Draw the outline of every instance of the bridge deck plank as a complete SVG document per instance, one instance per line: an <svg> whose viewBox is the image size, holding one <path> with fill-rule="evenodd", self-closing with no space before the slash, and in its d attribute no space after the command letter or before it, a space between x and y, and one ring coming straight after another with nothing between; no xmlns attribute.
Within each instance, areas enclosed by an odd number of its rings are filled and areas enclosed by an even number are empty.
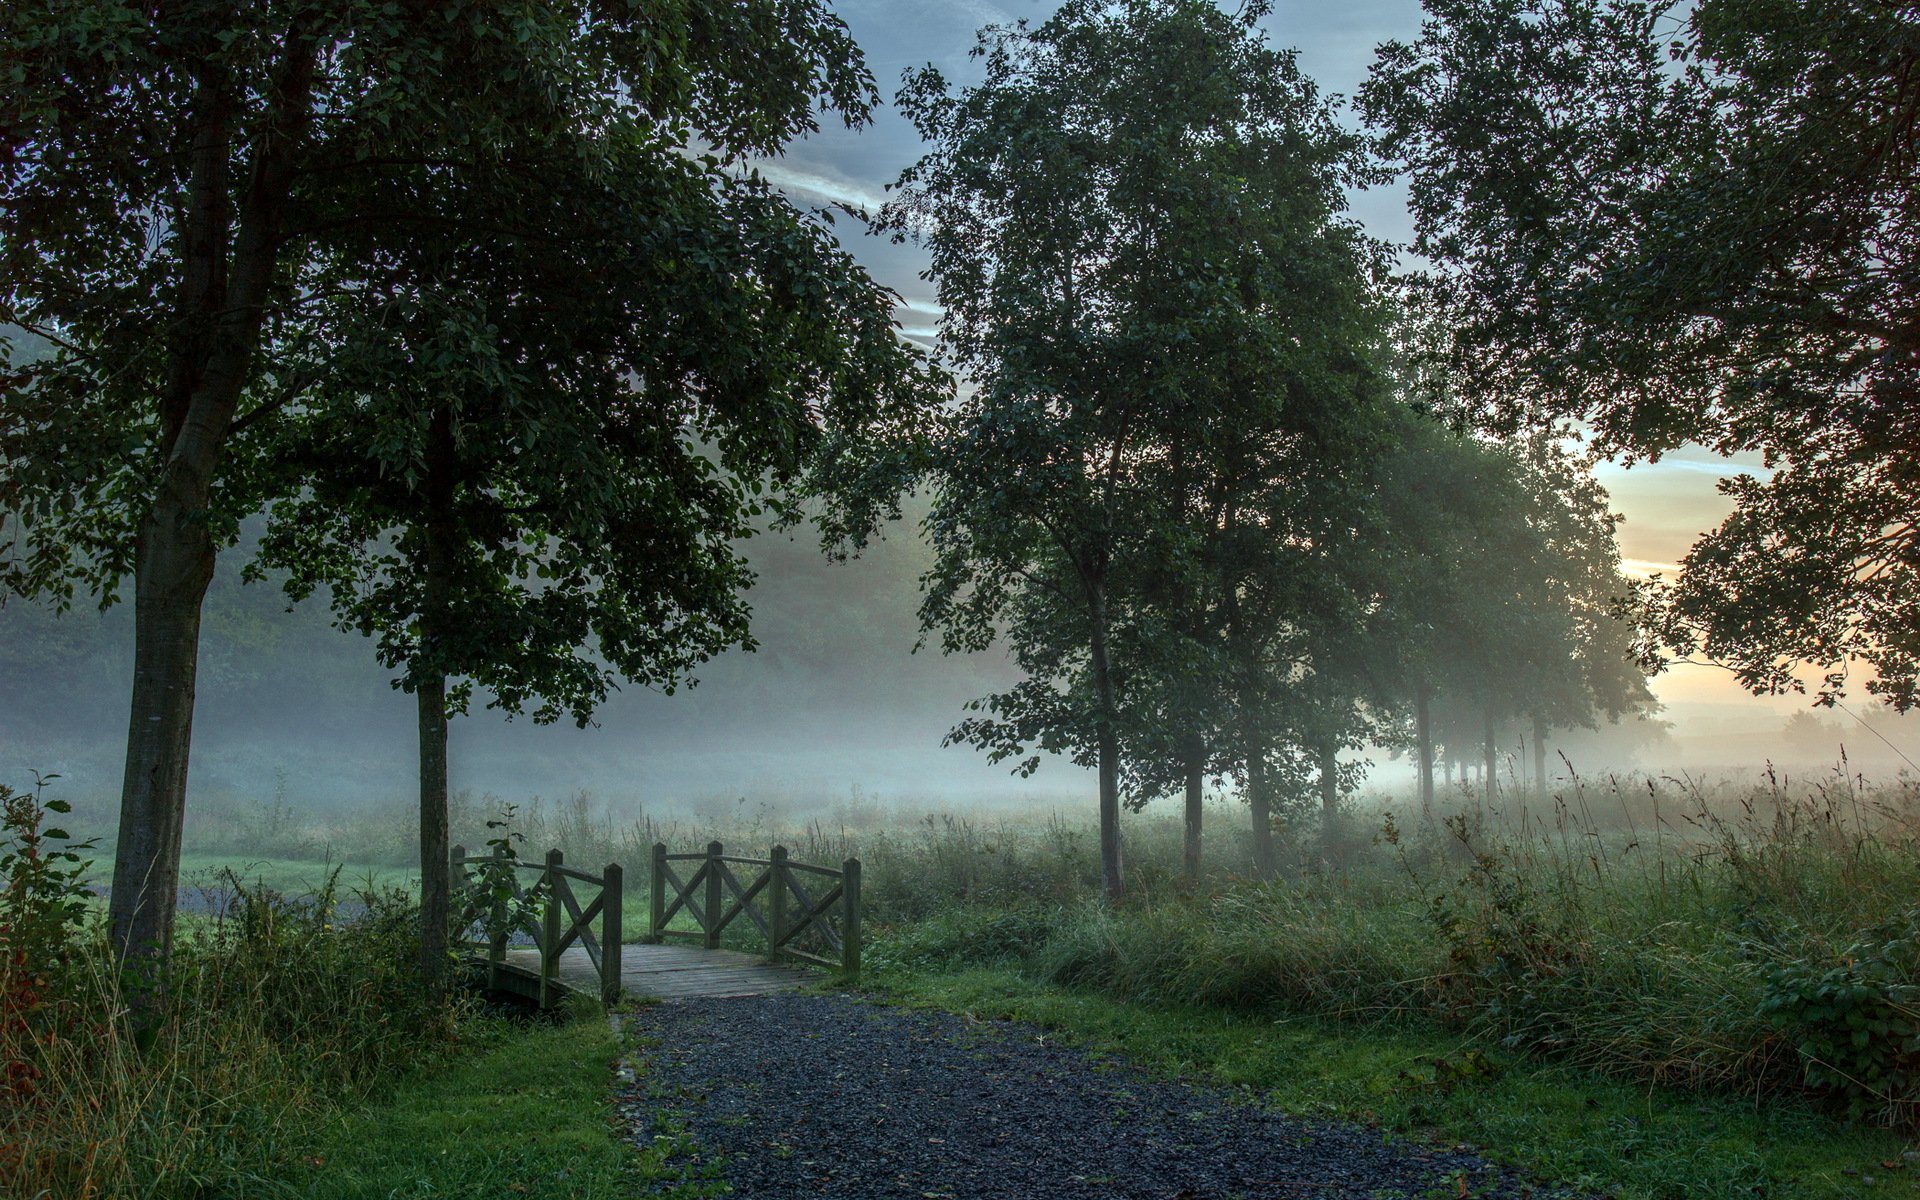
<svg viewBox="0 0 1920 1200"><path fill-rule="evenodd" d="M757 956L740 952L671 944L626 944L621 947L621 975L624 988L630 993L669 1001L695 998L752 996L802 988L823 978L820 973L788 965L772 965ZM559 974L562 981L589 994L598 994L599 978L584 950L576 945L561 954ZM508 962L537 972L539 964L538 951L518 948L507 953Z"/></svg>

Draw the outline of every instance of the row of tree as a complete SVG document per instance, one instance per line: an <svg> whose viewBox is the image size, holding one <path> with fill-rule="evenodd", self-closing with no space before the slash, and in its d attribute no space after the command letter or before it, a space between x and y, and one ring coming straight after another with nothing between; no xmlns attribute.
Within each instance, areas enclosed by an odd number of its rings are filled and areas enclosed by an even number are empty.
<svg viewBox="0 0 1920 1200"><path fill-rule="evenodd" d="M1548 727L1583 725L1651 703L1617 607L1625 596L1606 498L1554 430L1499 446L1448 427L1389 277L1387 251L1343 217L1343 189L1375 177L1369 151L1285 53L1259 35L1263 3L1230 16L1199 0L1069 1L1049 21L983 32L984 80L956 93L933 68L910 75L900 102L933 149L904 176L882 224L926 243L944 311L940 348L972 386L936 439L936 502L928 526L937 555L922 614L950 651L1006 641L1026 678L984 701L953 733L1031 771L1048 750L1097 769L1105 891L1125 891L1117 821L1123 805L1185 790L1188 870L1198 872L1204 780L1232 775L1250 803L1257 868L1271 872L1276 810L1317 789L1336 848L1338 798L1355 781L1339 752L1370 743L1417 742L1424 800L1432 807L1433 705L1472 709L1490 760L1497 726L1522 717L1541 748Z"/></svg>

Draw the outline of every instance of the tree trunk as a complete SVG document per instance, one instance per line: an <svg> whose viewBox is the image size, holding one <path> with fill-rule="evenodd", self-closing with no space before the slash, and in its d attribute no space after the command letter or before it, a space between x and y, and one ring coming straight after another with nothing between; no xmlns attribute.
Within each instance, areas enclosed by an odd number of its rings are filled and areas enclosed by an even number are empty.
<svg viewBox="0 0 1920 1200"><path fill-rule="evenodd" d="M416 684L419 727L419 744L421 907L420 963L422 976L430 994L443 993L449 973L450 875L450 844L448 802L448 729L445 676L434 675Z"/></svg>
<svg viewBox="0 0 1920 1200"><path fill-rule="evenodd" d="M1454 776L1455 756L1450 746L1442 757L1445 783L1450 792L1454 784Z"/></svg>
<svg viewBox="0 0 1920 1200"><path fill-rule="evenodd" d="M111 939L126 967L135 1009L143 1011L165 985L178 888L180 847L194 708L201 607L214 570L214 552L205 521L205 497L183 497L177 489L165 489L141 525L136 546L134 676L119 828L109 912Z"/></svg>
<svg viewBox="0 0 1920 1200"><path fill-rule="evenodd" d="M1434 756L1430 712L1430 689L1422 682L1416 692L1416 727L1418 746L1419 794L1423 819L1431 824L1434 814Z"/></svg>
<svg viewBox="0 0 1920 1200"><path fill-rule="evenodd" d="M430 994L444 992L450 966L449 934L451 881L448 788L448 729L444 640L449 614L454 531L452 523L454 452L451 411L443 405L433 414L429 437L424 520L425 560L421 614L422 638L419 652L426 662L415 668L419 729L421 904L420 960L423 979Z"/></svg>
<svg viewBox="0 0 1920 1200"><path fill-rule="evenodd" d="M1541 799L1548 794L1546 767L1547 763L1546 747L1548 728L1543 716L1536 714L1533 719L1533 752L1535 785Z"/></svg>
<svg viewBox="0 0 1920 1200"><path fill-rule="evenodd" d="M1484 723L1484 778L1483 782L1485 799L1490 803L1497 799L1497 782L1495 730L1492 706L1487 706L1483 709Z"/></svg>
<svg viewBox="0 0 1920 1200"><path fill-rule="evenodd" d="M1183 862L1185 877L1191 883L1198 883L1202 865L1202 839L1205 753L1204 744L1198 736L1189 736L1185 741L1182 758L1185 777L1185 798Z"/></svg>
<svg viewBox="0 0 1920 1200"><path fill-rule="evenodd" d="M182 259L178 298L170 317L167 380L158 402L160 463L153 502L141 516L136 538L134 674L109 929L135 1014L143 1015L161 992L170 955L195 694L201 607L215 568L209 513L213 484L246 382L277 276L283 214L292 176L294 151L309 126L315 55L310 37L291 29L270 89L236 218L230 157L239 98L227 70L212 58L196 65L183 216L177 221Z"/></svg>
<svg viewBox="0 0 1920 1200"><path fill-rule="evenodd" d="M1322 805L1322 827L1323 854L1330 862L1339 862L1343 855L1343 841L1339 808L1339 786L1337 746L1332 739L1322 740L1318 750L1319 783Z"/></svg>
<svg viewBox="0 0 1920 1200"><path fill-rule="evenodd" d="M1113 903L1124 899L1125 883L1119 829L1119 771L1118 708L1108 651L1104 589L1099 584L1089 587L1090 645L1090 662L1096 694L1096 733L1098 756L1099 826L1103 892L1108 902Z"/></svg>
<svg viewBox="0 0 1920 1200"><path fill-rule="evenodd" d="M1255 876L1261 879L1271 879L1276 873L1275 854L1273 845L1269 790L1265 767L1266 742L1257 720L1249 716L1243 720L1243 737L1246 758L1247 792L1251 818Z"/></svg>

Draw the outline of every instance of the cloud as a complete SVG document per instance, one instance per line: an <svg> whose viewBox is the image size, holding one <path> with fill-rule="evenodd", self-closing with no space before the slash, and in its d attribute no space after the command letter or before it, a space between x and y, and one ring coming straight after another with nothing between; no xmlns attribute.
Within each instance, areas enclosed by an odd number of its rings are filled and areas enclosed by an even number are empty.
<svg viewBox="0 0 1920 1200"><path fill-rule="evenodd" d="M761 160L751 165L772 186L788 195L840 203L871 213L876 211L885 204L885 197L861 185L793 167L785 163L771 160Z"/></svg>
<svg viewBox="0 0 1920 1200"><path fill-rule="evenodd" d="M1664 456L1656 462L1642 461L1630 467L1611 461L1598 464L1598 469L1642 475L1655 474L1666 471L1711 475L1717 477L1745 475L1764 479L1771 478L1773 471L1767 467L1725 459L1705 460L1671 456Z"/></svg>
<svg viewBox="0 0 1920 1200"><path fill-rule="evenodd" d="M1620 567L1623 574L1636 579L1647 579L1657 574L1671 579L1679 574L1681 569L1678 564L1631 558L1621 558Z"/></svg>
<svg viewBox="0 0 1920 1200"><path fill-rule="evenodd" d="M1649 468L1656 469L1664 467L1684 471L1722 476L1745 475L1769 479L1773 473L1769 468L1726 460L1706 461L1682 458L1664 457L1657 462L1648 464Z"/></svg>

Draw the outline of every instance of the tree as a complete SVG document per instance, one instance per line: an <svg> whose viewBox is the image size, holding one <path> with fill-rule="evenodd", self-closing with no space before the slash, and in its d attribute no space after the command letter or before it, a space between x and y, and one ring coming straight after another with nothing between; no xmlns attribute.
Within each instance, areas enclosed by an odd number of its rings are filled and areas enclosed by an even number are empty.
<svg viewBox="0 0 1920 1200"><path fill-rule="evenodd" d="M944 310L941 350L971 383L935 451L937 494L928 527L938 558L928 577L923 619L949 650L979 649L1004 636L1028 680L987 700L954 734L1034 769L1038 750L1062 750L1097 768L1104 888L1111 899L1124 890L1118 826L1128 723L1153 713L1145 671L1192 656L1164 642L1190 633L1190 619L1209 603L1203 560L1219 529L1250 541L1254 522L1282 510L1286 467L1344 442L1344 410L1366 382L1364 338L1372 326L1366 243L1339 217L1342 181L1356 177L1355 140L1341 130L1289 54L1269 49L1253 29L1264 3L1230 17L1200 0L1070 0L1047 22L983 30L984 81L955 95L932 67L909 75L900 104L934 148L905 174L882 223L925 239ZM1171 562L1185 582L1148 586ZM1247 476L1252 500L1229 495Z"/></svg>
<svg viewBox="0 0 1920 1200"><path fill-rule="evenodd" d="M516 194L490 194L526 229L560 228L583 212L602 235L591 239L526 239L481 249L461 238L423 238L389 257L389 272L339 292L338 337L310 402L281 423L279 438L298 478L274 506L260 561L285 571L295 599L326 586L339 623L376 639L378 657L419 700L423 962L431 979L444 972L448 916L447 717L465 711L476 684L499 709L585 724L618 678L671 692L699 662L731 644L751 644L742 592L750 580L739 546L762 520L798 520L800 494L825 501L818 514L835 545L856 549L909 477L922 404L938 393L893 325L891 295L871 285L821 227L757 185L716 192L695 172L637 187L660 167L628 131L602 150L609 168L567 177L561 163ZM389 176L395 205L436 203L425 181ZM753 340L727 336L744 318L758 330ZM676 271L664 257L694 259Z"/></svg>
<svg viewBox="0 0 1920 1200"><path fill-rule="evenodd" d="M310 401L342 336L339 300L381 285L387 262L424 237L481 250L518 241L552 247L556 262L607 264L623 250L673 271L683 242L690 277L701 277L706 235L739 235L735 163L815 127L821 106L862 122L875 96L847 30L815 0L697 3L606 11L571 3L493 12L446 6L407 12L360 1L158 11L108 0L61 6L9 6L0 17L0 181L0 317L55 341L57 355L9 376L0 445L0 507L19 518L4 581L9 591L70 593L81 583L112 599L121 579L133 577L137 650L112 910L112 935L124 956L163 962L169 948L190 737L200 607L220 548L233 542L238 519L272 491L258 453L276 421ZM530 229L511 205L545 178L592 178L604 192L637 163L636 205L709 190L718 227L668 221L617 241L597 222L606 210L541 206L551 225ZM743 345L809 298L744 294L726 325L703 335ZM785 381L673 362L679 373L659 380L662 398L712 386L773 395ZM669 580L702 565L662 564ZM722 439L757 436L728 426ZM828 391L843 382L822 366Z"/></svg>
<svg viewBox="0 0 1920 1200"><path fill-rule="evenodd" d="M1379 608L1395 661L1379 670L1397 673L1413 711L1423 813L1432 813L1434 742L1445 744L1448 761L1463 760L1465 747L1477 747L1489 799L1498 787L1497 737L1514 721L1529 722L1537 777L1542 779L1545 736L1549 728L1590 727L1601 714L1613 719L1652 703L1621 612L1626 598L1609 499L1579 456L1551 431L1498 443L1451 429L1427 416L1411 413L1401 423L1399 445L1378 461L1376 477L1388 532L1381 539Z"/></svg>
<svg viewBox="0 0 1920 1200"><path fill-rule="evenodd" d="M1765 456L1773 472L1728 481L1735 512L1686 557L1679 579L1654 605L1654 631L1669 653L1703 653L1728 664L1756 692L1798 691L1801 661L1820 668L1819 700L1836 699L1855 659L1874 668L1868 688L1902 708L1915 702L1920 677L1920 533L1913 521L1920 490L1909 464L1920 405L1920 140L1920 15L1911 5L1863 0L1705 0L1689 5L1620 1L1427 0L1430 19L1416 43L1387 45L1361 98L1388 149L1411 174L1417 250L1432 262L1427 294L1454 332L1450 355L1464 396L1501 420L1575 415L1591 423L1603 449L1653 457L1689 442Z"/></svg>

